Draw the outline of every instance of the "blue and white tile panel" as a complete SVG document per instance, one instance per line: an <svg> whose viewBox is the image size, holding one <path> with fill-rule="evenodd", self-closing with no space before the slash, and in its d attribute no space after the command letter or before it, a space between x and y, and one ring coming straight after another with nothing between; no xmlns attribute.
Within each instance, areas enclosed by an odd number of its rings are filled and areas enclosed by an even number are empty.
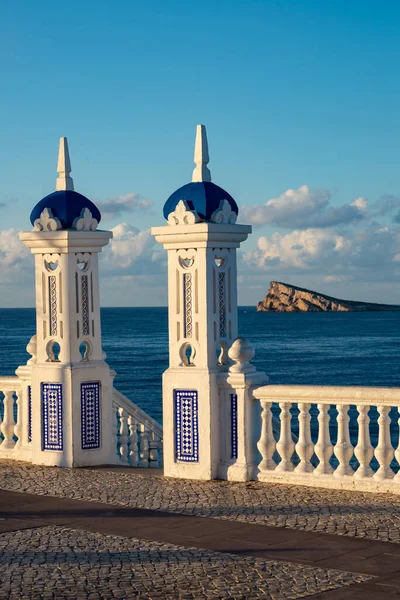
<svg viewBox="0 0 400 600"><path fill-rule="evenodd" d="M198 392L195 390L174 390L175 418L175 451L176 461L185 462L199 462L199 456L198 421Z"/></svg>
<svg viewBox="0 0 400 600"><path fill-rule="evenodd" d="M27 386L28 404L28 443L32 442L32 390L31 386Z"/></svg>
<svg viewBox="0 0 400 600"><path fill-rule="evenodd" d="M42 450L63 451L63 405L62 384L58 383L42 383L41 389L42 393L43 436L42 445Z"/></svg>
<svg viewBox="0 0 400 600"><path fill-rule="evenodd" d="M231 412L231 459L238 459L238 424L237 401L237 394L230 394Z"/></svg>
<svg viewBox="0 0 400 600"><path fill-rule="evenodd" d="M81 445L83 450L88 449L95 449L100 448L100 432L101 428L100 413L100 382L86 382L81 384Z"/></svg>

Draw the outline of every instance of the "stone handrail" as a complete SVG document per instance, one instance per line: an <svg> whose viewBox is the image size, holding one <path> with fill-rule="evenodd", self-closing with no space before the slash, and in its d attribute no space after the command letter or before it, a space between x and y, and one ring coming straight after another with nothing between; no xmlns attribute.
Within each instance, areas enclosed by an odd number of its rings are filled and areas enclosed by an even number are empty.
<svg viewBox="0 0 400 600"><path fill-rule="evenodd" d="M30 445L31 440L30 423L30 412L28 387L18 376L4 376L0 378L0 390L2 398L0 398L0 457L18 460L29 460L31 452Z"/></svg>
<svg viewBox="0 0 400 600"><path fill-rule="evenodd" d="M398 425L400 420L400 389L363 387L290 385L266 385L252 390L252 396L261 403L261 427L257 447L261 457L256 476L261 481L283 481L316 487L324 487L400 493L400 449ZM296 444L293 438L293 418L298 413L298 439ZM280 430L278 435L272 425L273 418L279 411ZM312 439L311 421L312 417L317 427L317 439ZM331 432L335 432L336 444L331 442ZM353 446L350 433L357 438L357 443ZM371 435L376 437L375 444L371 444ZM391 444L394 436L396 449ZM349 413L350 405L354 407Z"/></svg>
<svg viewBox="0 0 400 600"><path fill-rule="evenodd" d="M126 397L120 392L114 388L113 393L114 439L114 448L116 448L119 462L127 466L136 467L144 467L157 468L162 466L162 429L161 425Z"/></svg>

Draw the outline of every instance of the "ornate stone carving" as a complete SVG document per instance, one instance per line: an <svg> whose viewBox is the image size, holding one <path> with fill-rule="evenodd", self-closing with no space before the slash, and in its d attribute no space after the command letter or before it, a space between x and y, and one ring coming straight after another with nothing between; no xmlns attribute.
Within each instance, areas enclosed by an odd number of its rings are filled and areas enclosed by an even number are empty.
<svg viewBox="0 0 400 600"><path fill-rule="evenodd" d="M184 269L188 269L193 266L196 256L196 249L189 249L187 250L179 250L177 254L178 255L178 259L180 266Z"/></svg>
<svg viewBox="0 0 400 600"><path fill-rule="evenodd" d="M193 329L192 310L192 273L184 273L183 278L184 300L184 334L185 338L191 338Z"/></svg>
<svg viewBox="0 0 400 600"><path fill-rule="evenodd" d="M176 207L174 212L170 213L168 217L168 223L171 225L192 225L200 221L200 218L196 211L190 210L185 200L180 200Z"/></svg>
<svg viewBox="0 0 400 600"><path fill-rule="evenodd" d="M91 231L96 230L98 225L98 221L93 217L91 212L88 208L84 208L81 212L80 216L74 219L72 227L78 231Z"/></svg>
<svg viewBox="0 0 400 600"><path fill-rule="evenodd" d="M37 338L36 334L31 337L31 338L26 348L27 353L31 355L31 358L27 360L27 365L29 365L36 364L37 360Z"/></svg>
<svg viewBox="0 0 400 600"><path fill-rule="evenodd" d="M218 275L218 298L219 320L219 336L222 338L226 337L226 316L225 293L225 273L221 271Z"/></svg>
<svg viewBox="0 0 400 600"><path fill-rule="evenodd" d="M215 223L222 224L232 224L236 223L237 215L232 209L230 204L228 200L225 199L220 202L219 208L212 213L211 217L211 221Z"/></svg>
<svg viewBox="0 0 400 600"><path fill-rule="evenodd" d="M253 347L248 339L243 337L237 337L234 341L229 349L228 354L229 358L235 363L230 366L230 372L235 373L251 373L256 371L256 368L249 363L255 355L255 352Z"/></svg>
<svg viewBox="0 0 400 600"><path fill-rule="evenodd" d="M49 296L50 330L50 336L56 336L58 332L58 321L57 316L58 312L57 303L57 278L54 274L48 277L49 292Z"/></svg>
<svg viewBox="0 0 400 600"><path fill-rule="evenodd" d="M34 231L56 231L62 228L60 220L57 217L53 216L51 209L45 208L42 212L39 219L34 220Z"/></svg>

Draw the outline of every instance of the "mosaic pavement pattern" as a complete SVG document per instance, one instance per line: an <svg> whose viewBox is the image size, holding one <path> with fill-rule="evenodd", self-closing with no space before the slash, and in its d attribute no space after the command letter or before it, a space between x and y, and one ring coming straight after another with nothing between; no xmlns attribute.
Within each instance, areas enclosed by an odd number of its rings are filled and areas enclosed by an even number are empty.
<svg viewBox="0 0 400 600"><path fill-rule="evenodd" d="M356 537L395 543L400 543L400 496L385 494L372 494L251 482L247 483L212 482L166 479L159 475L142 475L133 469L120 469L112 471L105 469L63 469L35 466L25 463L2 461L0 472L0 489L44 495L97 501L125 506L167 511L181 514L210 517L280 527Z"/></svg>
<svg viewBox="0 0 400 600"><path fill-rule="evenodd" d="M0 534L0 599L14 600L35 599L116 599L143 598L183 599L216 598L241 600L263 599L272 600L304 598L316 593L369 580L368 576L268 560L235 556L227 553L221 553L178 546L78 531L62 527L50 526L4 534Z"/></svg>

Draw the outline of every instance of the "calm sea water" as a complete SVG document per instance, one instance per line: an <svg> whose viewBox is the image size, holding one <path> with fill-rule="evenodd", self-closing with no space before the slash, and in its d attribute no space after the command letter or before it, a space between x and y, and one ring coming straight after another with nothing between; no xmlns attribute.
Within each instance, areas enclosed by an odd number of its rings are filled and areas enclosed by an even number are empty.
<svg viewBox="0 0 400 600"><path fill-rule="evenodd" d="M269 375L271 383L281 384L292 383L306 384L382 386L400 387L400 312L374 313L257 313L254 307L240 307L239 312L239 334L249 338L256 349L254 364ZM116 387L156 419L161 422L161 374L167 367L168 357L167 308L103 308L102 314L103 345L109 365L117 371ZM24 349L35 330L35 318L34 309L0 309L0 371L2 375L13 374L18 365L25 364L28 357Z"/></svg>

